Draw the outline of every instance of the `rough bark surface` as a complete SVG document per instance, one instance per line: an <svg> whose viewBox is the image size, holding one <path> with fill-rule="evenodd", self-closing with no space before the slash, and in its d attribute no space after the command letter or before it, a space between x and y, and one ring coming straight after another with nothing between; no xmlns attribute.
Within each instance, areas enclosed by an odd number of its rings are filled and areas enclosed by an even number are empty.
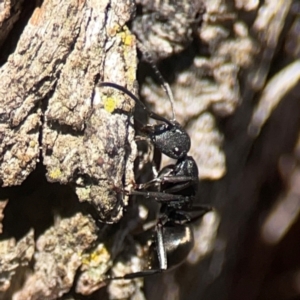
<svg viewBox="0 0 300 300"><path fill-rule="evenodd" d="M101 239L102 225L95 222L115 223L121 218L128 199L120 194L121 187L134 183L133 164L136 154L132 114L134 103L119 93L97 86L99 81L117 82L134 92L136 65L135 38L124 24L131 18L134 7L132 1L123 2L111 1L63 1L49 0L41 3L30 11L24 2L6 1L1 5L1 44L6 44L13 35L18 41L0 69L0 138L1 142L0 153L1 202L2 238L0 242L1 261L0 268L0 299L57 299L73 289L76 293L88 295L101 286L104 274L111 265L111 255ZM20 17L25 10L29 17L25 21ZM22 30L12 31L14 21L15 27L22 26Z"/></svg>
<svg viewBox="0 0 300 300"><path fill-rule="evenodd" d="M7 1L0 2L0 177L2 186L0 190L0 299L192 299L218 300L291 299L299 298L299 173L299 105L300 57L299 26L300 5L298 0L256 0L150 1L103 1L47 0L27 6L24 1ZM135 180L143 181L151 168L147 164L148 154L136 150L132 100L110 88L99 88L100 81L116 82L136 94L135 75L137 64L136 37L148 48L174 93L176 119L187 128L192 140L191 154L197 162L200 176L199 203L214 205L215 211L206 215L195 227L195 247L184 265L175 270L146 279L145 294L142 280L110 282L105 289L107 273L118 276L145 268L148 248L134 234L153 211L131 201L124 214L128 199L121 194L122 187L129 188ZM152 77L147 64L141 63L139 69L140 94L156 113L170 117L170 108L164 92ZM137 155L139 159L134 175L133 163ZM170 163L165 157L163 164Z"/></svg>
<svg viewBox="0 0 300 300"><path fill-rule="evenodd" d="M134 135L128 133L132 103L112 98L114 107L110 110L106 108L106 102L111 100L102 98L102 91L96 87L97 81L102 80L118 82L131 88L134 81L135 59L134 40L123 26L130 16L130 9L120 5L115 7L108 2L65 2L45 1L42 6L35 9L19 40L15 50L1 70L1 102L0 113L2 122L1 127L1 164L0 175L4 186L20 185L36 167L37 162L41 159L46 167L48 181L76 184L78 198L82 201L90 200L97 207L101 218L106 221L121 217L114 210L117 204L116 196L107 193L108 186L121 186L127 158L130 154L125 152L126 145L130 145ZM106 204L102 204L99 198L101 194L107 194ZM123 114L111 113L119 110ZM100 180L102 188L98 188ZM132 163L129 158L129 168ZM110 167L113 163L117 167Z"/></svg>

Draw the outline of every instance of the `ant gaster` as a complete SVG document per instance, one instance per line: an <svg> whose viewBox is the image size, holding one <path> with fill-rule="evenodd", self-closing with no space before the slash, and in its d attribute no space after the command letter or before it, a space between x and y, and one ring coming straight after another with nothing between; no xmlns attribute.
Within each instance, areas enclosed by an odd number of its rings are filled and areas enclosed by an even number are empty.
<svg viewBox="0 0 300 300"><path fill-rule="evenodd" d="M190 148L190 137L180 124L176 121L173 106L173 97L169 86L163 79L156 66L152 63L155 72L163 83L162 86L166 92L171 103L173 115L173 119L169 120L153 112L146 107L141 100L125 88L117 84L109 82L102 82L99 86L108 86L119 90L126 94L130 97L144 109L150 118L163 122L162 124L150 125L145 126L146 132L156 148L162 153L178 161L174 164L168 165L158 172L157 177L146 183L137 185L137 189L125 193L132 195L142 196L147 199L151 199L161 204L158 219L155 226L155 232L156 236L155 245L155 249L150 249L150 261L151 269L141 271L124 275L120 277L112 277L111 280L120 279L130 279L139 277L143 277L162 272L168 269L175 267L184 261L194 246L194 241L192 223L203 216L207 212L211 210L211 207L203 205L199 206L192 205L196 197L198 177L198 168L196 162L192 157L187 155ZM153 186L157 187L157 191L149 191L148 188Z"/></svg>

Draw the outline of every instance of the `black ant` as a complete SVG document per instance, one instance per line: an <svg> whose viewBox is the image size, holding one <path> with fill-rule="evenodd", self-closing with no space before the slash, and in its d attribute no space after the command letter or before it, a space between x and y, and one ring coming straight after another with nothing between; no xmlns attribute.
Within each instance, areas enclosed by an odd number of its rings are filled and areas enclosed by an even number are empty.
<svg viewBox="0 0 300 300"><path fill-rule="evenodd" d="M131 279L139 277L144 277L165 271L178 265L184 261L192 249L194 244L193 229L191 223L202 217L205 213L211 210L211 207L203 205L199 206L192 205L196 197L198 177L198 168L196 162L192 157L187 155L191 144L189 136L180 124L176 121L173 106L173 97L168 84L163 81L163 79L154 63L152 66L162 82L162 85L168 96L171 103L173 115L173 119L169 120L151 111L133 94L124 87L114 83L108 82L102 82L99 86L106 86L118 89L130 97L144 109L150 118L163 122L162 124L148 125L145 127L148 135L157 149L162 153L178 161L174 164L168 165L158 172L157 177L146 183L137 185L137 189L129 192L124 192L130 195L144 196L147 199L152 199L161 204L158 219L155 226L156 238L156 250L152 249L149 253L152 255L150 263L151 269L141 271L124 275L124 276L111 278L112 280L121 279ZM146 190L152 186L158 187L157 191L152 191Z"/></svg>

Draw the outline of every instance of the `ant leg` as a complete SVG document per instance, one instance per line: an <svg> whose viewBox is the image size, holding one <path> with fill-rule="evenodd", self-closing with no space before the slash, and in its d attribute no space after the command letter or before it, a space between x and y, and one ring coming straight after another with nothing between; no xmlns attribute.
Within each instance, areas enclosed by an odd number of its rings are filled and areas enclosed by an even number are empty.
<svg viewBox="0 0 300 300"><path fill-rule="evenodd" d="M185 189L193 185L197 182L198 178L197 177L187 176L164 176L166 177L162 177L161 182L162 184L167 183L175 184L173 186L164 189L164 192L169 193L175 193Z"/></svg>
<svg viewBox="0 0 300 300"><path fill-rule="evenodd" d="M153 173L156 179L159 175L159 171L158 170L160 169L161 163L162 154L161 153L156 147L154 147L153 156L153 163L152 161L153 166L152 167Z"/></svg>
<svg viewBox="0 0 300 300"><path fill-rule="evenodd" d="M194 196L187 196L172 194L161 192L160 192L140 191L134 190L129 192L129 195L143 196L144 197L147 199L151 198L156 201L159 202L165 203L170 202L176 202L177 205L180 205L191 201L191 198Z"/></svg>
<svg viewBox="0 0 300 300"><path fill-rule="evenodd" d="M202 205L198 206L194 206L190 208L186 208L182 210L176 210L176 219L177 223L182 224L192 223L192 222L196 221L205 215L207 212L212 211L213 208L211 206L207 205Z"/></svg>
<svg viewBox="0 0 300 300"><path fill-rule="evenodd" d="M125 276L116 277L112 277L107 280L121 280L138 278L142 277L146 277L163 272L167 269L167 259L166 250L164 246L162 227L164 226L159 222L156 227L156 232L157 240L156 238L157 246L157 252L159 264L159 268L157 269L151 269L132 273L124 275Z"/></svg>
<svg viewBox="0 0 300 300"><path fill-rule="evenodd" d="M141 272L136 272L124 275L125 276L116 277L112 277L106 280L120 280L133 279L137 278L150 276L159 273L160 273L164 270L158 269L148 269L150 270L139 271Z"/></svg>
<svg viewBox="0 0 300 300"><path fill-rule="evenodd" d="M161 222L161 220L159 220L159 221L156 228L157 239L156 241L157 245L157 250L158 258L159 262L160 270L166 270L167 268L167 259L166 250L164 244L163 238L163 234L162 229L163 231L163 226Z"/></svg>
<svg viewBox="0 0 300 300"><path fill-rule="evenodd" d="M194 184L197 180L199 178L188 176L166 176L162 177L158 177L148 182L141 184L139 184L137 188L140 190L142 189L146 189L151 186L158 186L165 183L174 183L174 186L170 187L171 188L164 189L164 192L169 193L175 193L179 191L183 190Z"/></svg>
<svg viewBox="0 0 300 300"><path fill-rule="evenodd" d="M159 150L150 142L149 138L143 137L144 136L139 136L135 138L136 143L137 142L141 141L146 142L147 148L146 152L139 153L139 160L138 171L136 175L137 178L138 176L139 178L140 174L146 175L141 172L141 171L146 164L150 164L152 167L152 171L151 175L149 174L152 178L154 177L155 178L148 182L152 182L154 179L154 182L159 175L159 171L158 170L160 167L161 158L161 154ZM146 186L145 187L143 183L141 184L136 184L135 187L137 189L145 189L147 185L148 186L153 186L153 183L149 183L149 185L145 182Z"/></svg>
<svg viewBox="0 0 300 300"><path fill-rule="evenodd" d="M170 193L176 193L185 189L193 185L194 183L193 181L189 181L181 184L174 185L174 186L167 189L164 189L165 192Z"/></svg>
<svg viewBox="0 0 300 300"><path fill-rule="evenodd" d="M190 182L195 182L199 179L197 177L191 176L178 176L174 175L176 176L165 176L161 178L162 183L173 183Z"/></svg>

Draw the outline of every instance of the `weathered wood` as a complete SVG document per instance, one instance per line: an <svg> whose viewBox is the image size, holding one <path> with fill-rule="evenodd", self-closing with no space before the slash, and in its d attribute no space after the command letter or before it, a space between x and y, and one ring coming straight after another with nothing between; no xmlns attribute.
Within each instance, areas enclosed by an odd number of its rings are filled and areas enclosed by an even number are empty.
<svg viewBox="0 0 300 300"><path fill-rule="evenodd" d="M75 275L83 265L84 284L79 284L76 292L89 294L103 283L103 275L111 265L111 255L98 237L99 229L92 218L69 190L71 185L80 202L89 201L95 209L93 217L106 223L116 222L121 218L128 199L115 190L134 182L133 165L136 154L132 113L135 102L112 90L97 87L99 81L119 82L134 92L136 65L135 37L130 33L125 24L131 17L134 7L133 2L107 1L66 1L46 0L40 6L36 6L18 39L16 47L0 70L0 172L3 200L8 199L8 203L2 213L4 217L3 239L0 243L1 263L0 299L56 299L69 291L74 284ZM1 12L7 16L1 22L2 42L6 43L10 37L10 19L15 18L5 6ZM96 279L91 274L90 269L101 269ZM93 250L100 258L97 265L93 260ZM33 227L36 236L34 241L32 231L25 232ZM20 11L24 10L25 3L20 2ZM29 266L32 262L34 268L30 271ZM16 189L7 188L22 185ZM14 239L18 237L22 237L18 242Z"/></svg>
<svg viewBox="0 0 300 300"><path fill-rule="evenodd" d="M128 133L129 118L133 103L127 102L122 103L120 99L114 99L115 103L111 111L107 110L105 104L106 98L102 97L102 90L96 88L98 80L116 81L129 88L133 88L136 61L135 56L134 40L123 26L130 16L130 10L117 6L112 6L107 2L66 2L62 4L47 0L40 8L36 8L21 36L14 52L2 68L0 87L1 95L0 114L2 119L1 130L1 158L0 176L4 186L20 185L36 167L37 162L41 159L46 167L48 180L55 182L76 184L78 197L81 201L88 200L94 203L100 214L100 218L109 220L109 209L111 213L111 220L120 217L120 212L112 212L117 204L113 197L107 196L113 203L101 207L100 195L107 193L108 186L121 186L126 167L132 170L132 155L125 153L126 145L132 148L133 131ZM113 163L117 168L110 168ZM98 189L100 180L102 188ZM130 163L126 166L127 157Z"/></svg>

